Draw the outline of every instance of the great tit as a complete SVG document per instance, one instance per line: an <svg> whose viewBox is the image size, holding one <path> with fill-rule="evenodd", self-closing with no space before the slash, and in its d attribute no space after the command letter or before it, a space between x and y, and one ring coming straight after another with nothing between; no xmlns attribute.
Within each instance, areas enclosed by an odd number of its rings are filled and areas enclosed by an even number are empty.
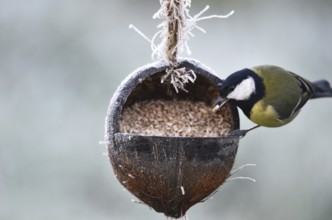
<svg viewBox="0 0 332 220"><path fill-rule="evenodd" d="M277 127L285 125L293 120L298 114L301 109L309 99L324 97L332 97L332 89L328 81L323 80L311 82L295 74L280 67L271 65L262 65L257 67L243 69L232 74L225 79L219 87L220 96L215 102L213 112L218 111L225 103L229 102L234 104L240 108L248 118L259 126L272 127Z"/></svg>

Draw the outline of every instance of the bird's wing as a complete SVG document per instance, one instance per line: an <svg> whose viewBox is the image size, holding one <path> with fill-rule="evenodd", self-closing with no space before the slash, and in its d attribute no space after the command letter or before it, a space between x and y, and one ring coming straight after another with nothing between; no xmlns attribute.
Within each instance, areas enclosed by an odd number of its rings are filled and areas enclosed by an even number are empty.
<svg viewBox="0 0 332 220"><path fill-rule="evenodd" d="M280 120L284 120L289 118L293 118L300 110L305 104L312 95L314 91L314 87L311 82L308 81L294 73L285 71L280 83L280 78L277 80L273 78L269 79L274 81L269 84L274 87L272 89L279 92L271 94L268 99L270 103L275 109L277 113L277 118ZM283 99L280 99L280 94L284 95ZM280 86L280 84L284 84L289 86Z"/></svg>
<svg viewBox="0 0 332 220"><path fill-rule="evenodd" d="M301 90L301 96L298 101L298 102L293 111L292 114L297 113L304 105L308 100L313 95L315 91L315 87L312 83L305 79L301 77L294 73L290 72L291 75L296 79Z"/></svg>

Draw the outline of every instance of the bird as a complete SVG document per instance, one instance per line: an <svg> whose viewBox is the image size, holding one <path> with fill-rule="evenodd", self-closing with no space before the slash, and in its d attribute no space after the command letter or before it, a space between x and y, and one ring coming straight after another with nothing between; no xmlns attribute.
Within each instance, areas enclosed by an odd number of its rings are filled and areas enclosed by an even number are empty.
<svg viewBox="0 0 332 220"><path fill-rule="evenodd" d="M217 112L221 107L227 103L233 104L240 108L249 119L257 125L254 127L245 131L244 134L248 131L261 126L266 127L278 127L283 126L291 122L299 113L302 107L311 99L326 97L332 97L332 88L327 80L322 80L311 82L296 74L278 66L272 65L260 65L250 68L245 68L235 72L228 76L218 87L220 96L216 99L213 105L213 112Z"/></svg>

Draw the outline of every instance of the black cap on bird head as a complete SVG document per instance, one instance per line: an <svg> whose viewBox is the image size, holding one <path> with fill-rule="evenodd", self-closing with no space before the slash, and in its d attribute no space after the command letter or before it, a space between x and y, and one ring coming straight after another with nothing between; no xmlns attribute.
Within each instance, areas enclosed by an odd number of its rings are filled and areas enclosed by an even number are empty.
<svg viewBox="0 0 332 220"><path fill-rule="evenodd" d="M243 110L245 114L249 114L252 106L260 99L264 96L264 91L265 91L262 78L257 75L254 71L246 68L236 72L227 77L219 87L220 95L214 103L213 111L217 111L219 109L228 102L232 102Z"/></svg>

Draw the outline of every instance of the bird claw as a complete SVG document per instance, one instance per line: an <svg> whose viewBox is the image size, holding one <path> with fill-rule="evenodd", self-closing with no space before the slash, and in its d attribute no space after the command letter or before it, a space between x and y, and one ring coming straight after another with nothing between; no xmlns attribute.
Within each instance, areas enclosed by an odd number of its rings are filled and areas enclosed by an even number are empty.
<svg viewBox="0 0 332 220"><path fill-rule="evenodd" d="M249 129L242 129L244 130L239 129L235 130L230 133L230 136L243 138L248 132L257 128L261 126L258 125L256 126L255 126Z"/></svg>
<svg viewBox="0 0 332 220"><path fill-rule="evenodd" d="M231 135L229 136L242 138L247 134L248 130L242 130L238 129L233 131L229 134Z"/></svg>

